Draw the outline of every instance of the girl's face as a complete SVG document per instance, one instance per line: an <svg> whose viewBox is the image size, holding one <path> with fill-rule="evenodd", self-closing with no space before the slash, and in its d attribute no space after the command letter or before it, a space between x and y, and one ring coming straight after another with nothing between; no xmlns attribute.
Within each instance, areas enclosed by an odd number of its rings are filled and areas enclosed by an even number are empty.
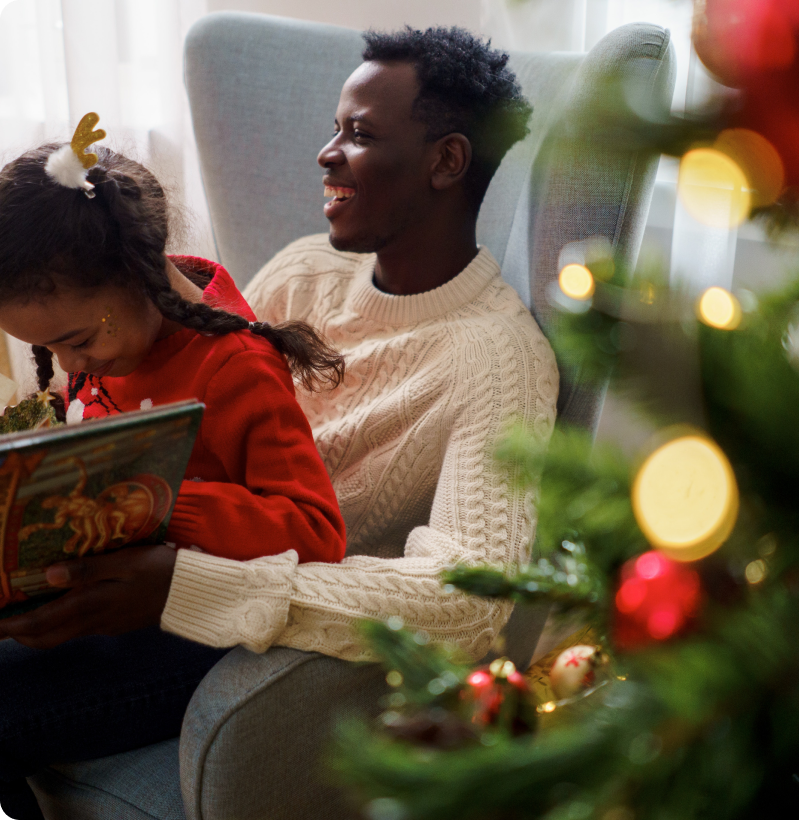
<svg viewBox="0 0 799 820"><path fill-rule="evenodd" d="M83 371L99 376L126 376L135 370L147 355L153 344L164 333L164 319L155 306L144 296L122 288L110 287L90 291L71 288L60 288L43 299L11 302L0 306L0 328L10 335L32 345L44 346L50 349L65 372Z"/></svg>

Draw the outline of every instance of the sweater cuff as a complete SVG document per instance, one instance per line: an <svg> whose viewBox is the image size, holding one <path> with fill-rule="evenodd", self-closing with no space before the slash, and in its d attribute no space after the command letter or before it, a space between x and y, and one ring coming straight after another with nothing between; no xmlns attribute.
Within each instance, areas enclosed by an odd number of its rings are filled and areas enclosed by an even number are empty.
<svg viewBox="0 0 799 820"><path fill-rule="evenodd" d="M216 647L231 647L240 644L255 652L263 652L271 646L286 626L298 556L295 550L242 562L187 550L179 550L166 606L161 619L161 628L200 643Z"/></svg>

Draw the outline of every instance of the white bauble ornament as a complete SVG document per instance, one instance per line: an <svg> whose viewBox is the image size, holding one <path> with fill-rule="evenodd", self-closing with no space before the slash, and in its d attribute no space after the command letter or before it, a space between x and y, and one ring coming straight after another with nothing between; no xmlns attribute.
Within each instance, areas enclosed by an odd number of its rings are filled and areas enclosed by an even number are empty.
<svg viewBox="0 0 799 820"><path fill-rule="evenodd" d="M573 697L595 685L597 668L603 665L605 661L599 648L595 646L579 645L565 650L558 657L549 672L549 682L553 693L558 700Z"/></svg>

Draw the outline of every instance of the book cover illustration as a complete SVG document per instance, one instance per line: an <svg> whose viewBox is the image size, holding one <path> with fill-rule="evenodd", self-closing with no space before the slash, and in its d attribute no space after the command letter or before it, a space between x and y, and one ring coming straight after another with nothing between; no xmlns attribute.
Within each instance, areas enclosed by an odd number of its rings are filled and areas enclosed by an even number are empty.
<svg viewBox="0 0 799 820"><path fill-rule="evenodd" d="M0 434L3 434L50 428L60 424L56 419L55 413L48 400L50 396L45 392L19 402L16 406L6 407L0 419Z"/></svg>
<svg viewBox="0 0 799 820"><path fill-rule="evenodd" d="M196 402L187 402L70 426L62 426L35 433L0 436L0 618L33 608L54 594L61 594L46 583L45 567L57 562L135 544L162 543L198 429L203 406Z"/></svg>

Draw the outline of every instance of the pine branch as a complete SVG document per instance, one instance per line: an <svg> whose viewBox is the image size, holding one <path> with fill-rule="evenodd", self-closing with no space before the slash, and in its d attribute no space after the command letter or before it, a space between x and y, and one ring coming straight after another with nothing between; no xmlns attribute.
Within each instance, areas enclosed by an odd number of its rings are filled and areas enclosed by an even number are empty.
<svg viewBox="0 0 799 820"><path fill-rule="evenodd" d="M391 618L387 623L366 620L360 624L361 634L389 672L388 681L402 695L404 702L423 705L449 700L451 695L459 688L470 669L466 658L450 646L430 645L428 636L422 632L412 633L403 629L401 618Z"/></svg>
<svg viewBox="0 0 799 820"><path fill-rule="evenodd" d="M595 606L604 599L606 592L605 586L596 570L589 565L583 546L564 541L559 552L551 553L548 558L542 558L536 563L514 574L507 574L497 569L459 566L442 574L443 581L469 594L492 598L505 598L520 602L537 602L544 599L557 603L564 609Z"/></svg>
<svg viewBox="0 0 799 820"><path fill-rule="evenodd" d="M594 447L589 432L573 429L556 429L546 450L524 429L516 428L497 449L497 458L507 469L515 485L521 490L540 485L536 502L537 514L536 550L546 556L565 542L584 545L585 551L600 572L604 574L629 557L646 550L646 543L633 517L630 499L630 471L627 461L619 450L610 446ZM571 595L568 585L564 585L563 594Z"/></svg>

